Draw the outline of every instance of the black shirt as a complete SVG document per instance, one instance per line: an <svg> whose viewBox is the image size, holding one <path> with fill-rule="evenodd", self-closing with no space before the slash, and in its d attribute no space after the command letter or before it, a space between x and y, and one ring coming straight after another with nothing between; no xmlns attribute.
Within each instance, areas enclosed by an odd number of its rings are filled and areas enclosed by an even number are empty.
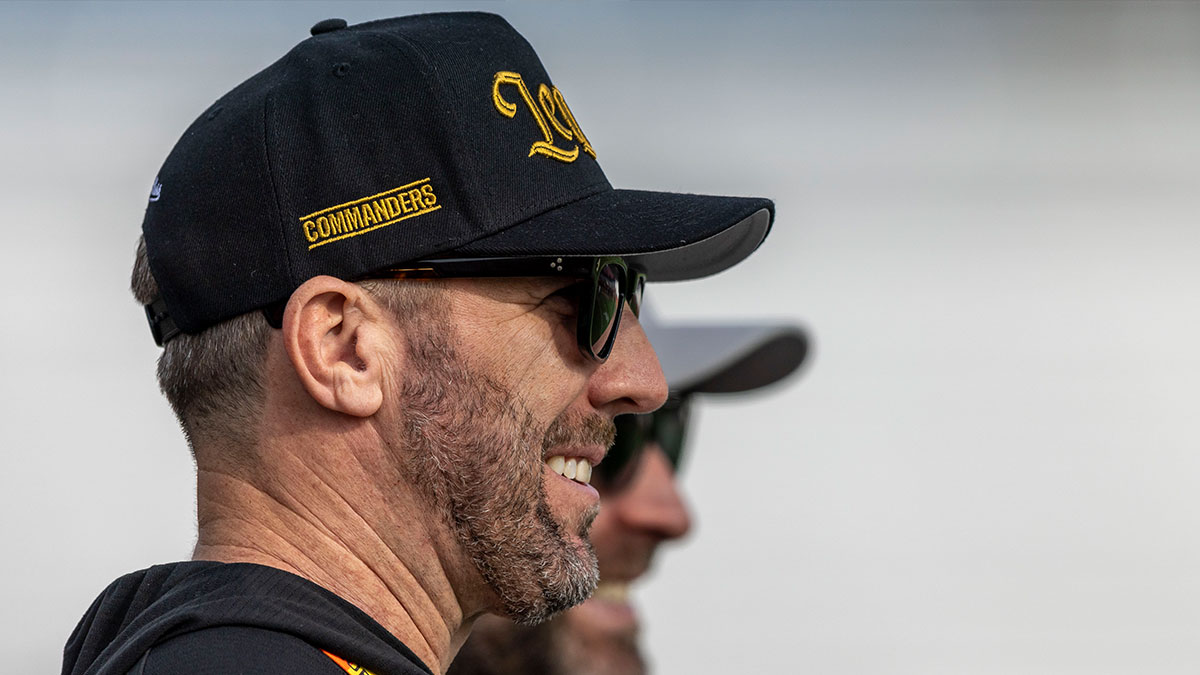
<svg viewBox="0 0 1200 675"><path fill-rule="evenodd" d="M298 576L274 568L246 563L185 562L156 566L119 578L92 603L64 648L63 675L227 675L234 673L270 675L359 675L364 669L374 675L431 675L431 671L409 649L363 611L329 591Z"/></svg>

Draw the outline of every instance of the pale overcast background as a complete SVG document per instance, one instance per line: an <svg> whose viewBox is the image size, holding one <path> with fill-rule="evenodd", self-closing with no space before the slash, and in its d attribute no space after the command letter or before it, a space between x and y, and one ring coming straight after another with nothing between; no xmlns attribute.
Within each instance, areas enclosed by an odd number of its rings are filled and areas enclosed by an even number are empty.
<svg viewBox="0 0 1200 675"><path fill-rule="evenodd" d="M704 403L684 479L699 523L689 542L669 549L637 596L658 673L989 674L1200 673L1200 167L1200 3L927 3L731 4L491 4L534 44L617 186L774 197L779 215L767 245L744 264L711 280L651 288L666 319L777 318L806 323L815 335L815 356L803 376L768 394ZM219 95L282 55L320 19L338 15L351 22L460 5L315 3L3 4L0 49L0 251L0 368L1 650L8 673L58 672L62 643L94 596L118 574L186 556L194 542L192 469L183 439L154 382L155 346L126 282L148 190L162 160L187 125Z"/></svg>

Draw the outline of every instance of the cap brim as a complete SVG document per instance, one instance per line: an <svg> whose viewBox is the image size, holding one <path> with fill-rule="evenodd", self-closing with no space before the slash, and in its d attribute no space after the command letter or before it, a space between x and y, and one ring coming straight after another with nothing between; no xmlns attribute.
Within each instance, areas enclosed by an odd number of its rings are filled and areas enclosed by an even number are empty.
<svg viewBox="0 0 1200 675"><path fill-rule="evenodd" d="M644 313L642 325L658 356L671 391L678 394L743 392L766 386L781 380L798 369L807 357L809 343L807 335L799 326L788 324L723 323L719 324L660 324Z"/></svg>
<svg viewBox="0 0 1200 675"><path fill-rule="evenodd" d="M767 198L728 197L630 190L606 190L556 208L448 252L465 257L553 255L574 256L619 255L645 271L650 281L667 281L692 279L717 273L739 262L755 250L767 236L773 221L775 204Z"/></svg>

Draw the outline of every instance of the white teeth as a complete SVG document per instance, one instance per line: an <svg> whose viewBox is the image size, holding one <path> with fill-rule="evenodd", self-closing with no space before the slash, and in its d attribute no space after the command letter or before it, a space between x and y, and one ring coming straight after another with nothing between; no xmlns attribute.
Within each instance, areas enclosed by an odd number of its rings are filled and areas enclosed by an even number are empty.
<svg viewBox="0 0 1200 675"><path fill-rule="evenodd" d="M589 484L592 472L592 467L590 463L587 459L579 458L567 458L563 456L552 456L546 460L546 464L556 473L568 478L584 484Z"/></svg>
<svg viewBox="0 0 1200 675"><path fill-rule="evenodd" d="M593 595L595 599L616 603L627 603L629 594L629 584L625 583L609 582L601 582L597 587Z"/></svg>

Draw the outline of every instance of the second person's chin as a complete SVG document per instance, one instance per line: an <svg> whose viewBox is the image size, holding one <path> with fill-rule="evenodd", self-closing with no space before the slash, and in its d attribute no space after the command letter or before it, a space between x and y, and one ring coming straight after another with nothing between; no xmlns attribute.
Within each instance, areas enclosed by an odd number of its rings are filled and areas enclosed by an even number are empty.
<svg viewBox="0 0 1200 675"><path fill-rule="evenodd" d="M561 672L577 675L644 675L647 666L639 649L636 616L629 606L618 607L595 599L591 599L566 613L555 622L563 624L557 635L557 655L562 664Z"/></svg>

